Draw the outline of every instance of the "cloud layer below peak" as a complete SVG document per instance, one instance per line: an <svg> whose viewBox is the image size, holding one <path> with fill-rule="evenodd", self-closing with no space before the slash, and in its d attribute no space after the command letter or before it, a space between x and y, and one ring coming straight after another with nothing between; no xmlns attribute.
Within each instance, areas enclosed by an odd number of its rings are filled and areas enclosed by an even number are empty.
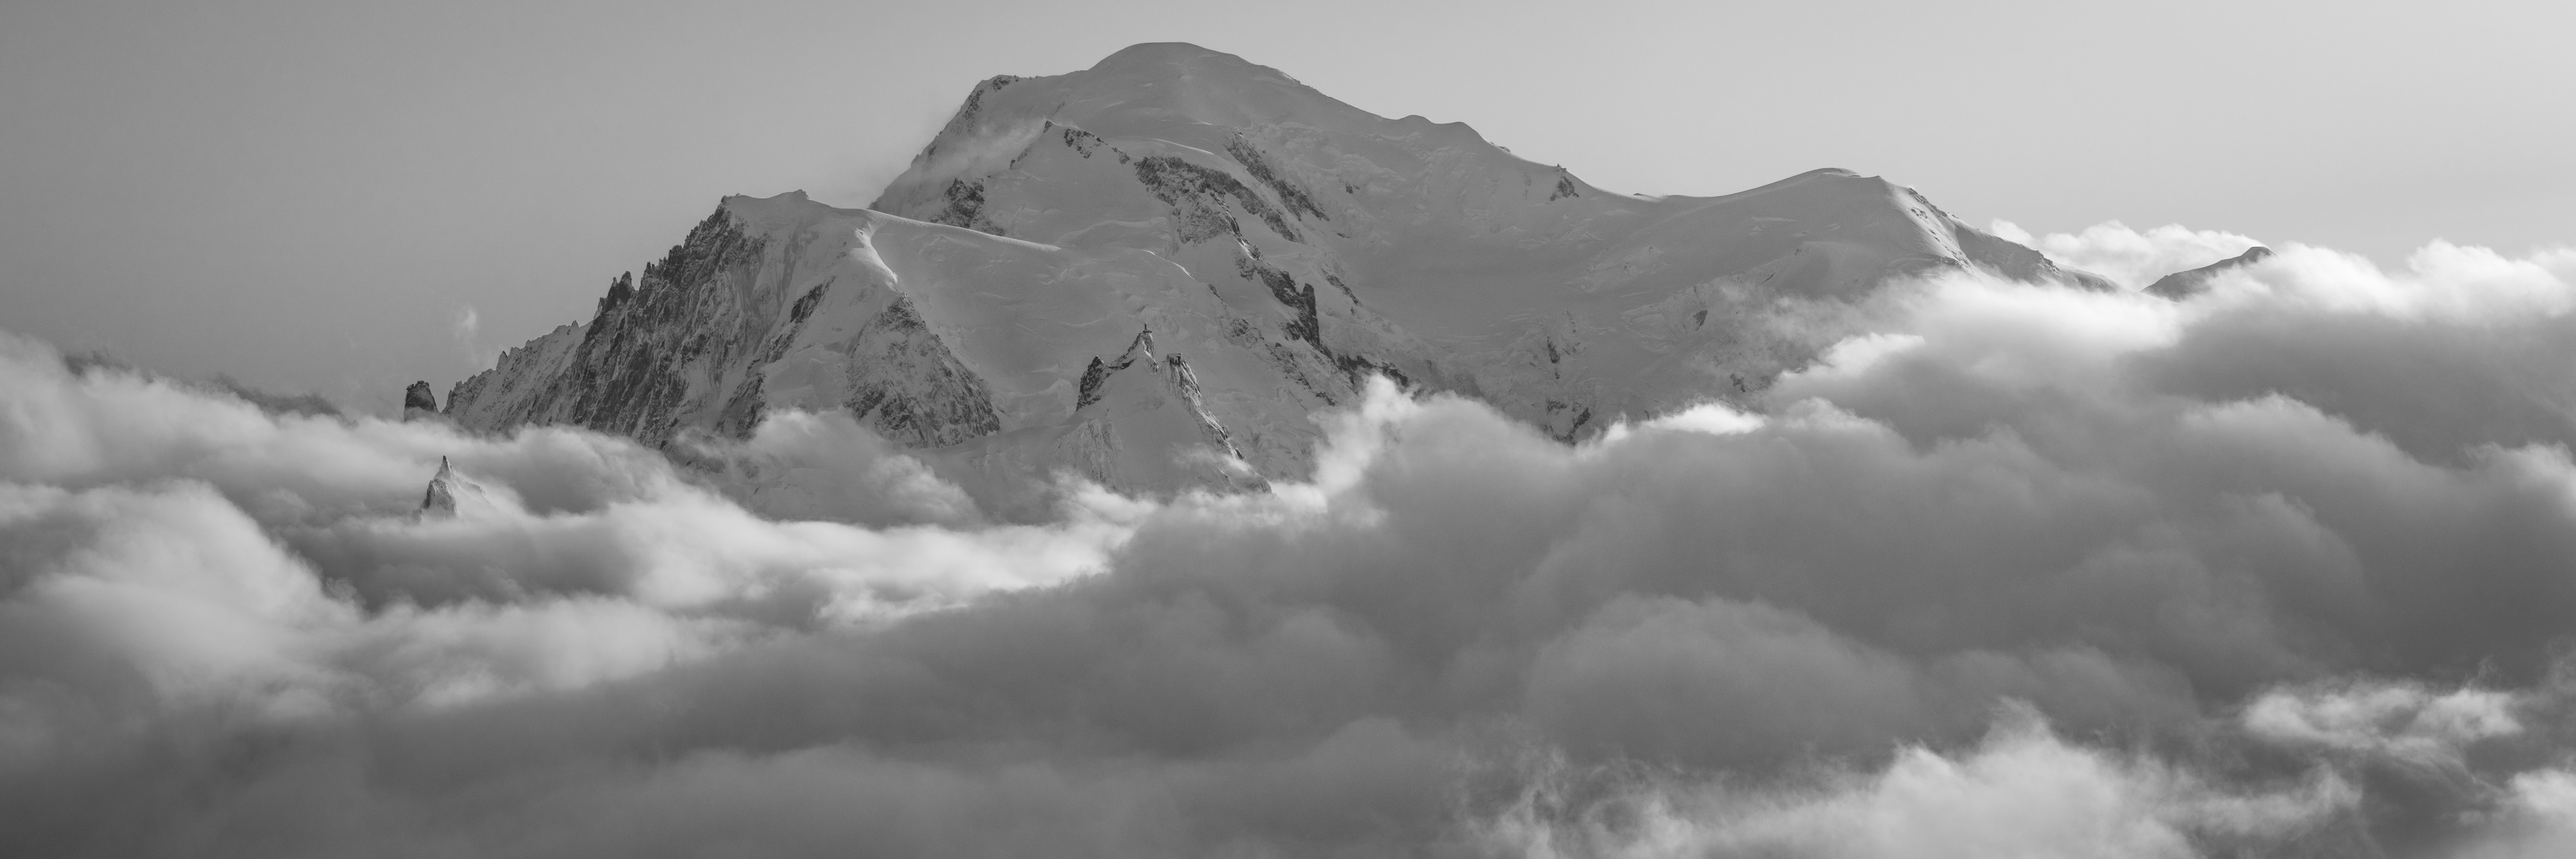
<svg viewBox="0 0 2576 859"><path fill-rule="evenodd" d="M74 370L43 343L0 340L0 810L0 853L36 855L694 855L2215 856L2220 855L2547 856L2576 847L2576 788L2564 643L2576 624L2576 252L2513 257L2437 243L2392 272L2326 249L2290 246L2182 303L1945 274L1842 308L1856 334L1759 394L1630 424L1568 447L1466 399L1378 390L1333 426L1315 478L1254 494L1131 499L1076 488L1053 522L998 525L912 460L840 417L780 414L747 441L711 443L685 466L617 439L557 427L475 438L436 424L274 413L233 397L97 365ZM2105 227L2038 243L2071 263L2129 280L2234 254L2229 235ZM463 486L454 515L420 514L422 486L446 456ZM782 491L760 477L803 470L831 478Z"/></svg>

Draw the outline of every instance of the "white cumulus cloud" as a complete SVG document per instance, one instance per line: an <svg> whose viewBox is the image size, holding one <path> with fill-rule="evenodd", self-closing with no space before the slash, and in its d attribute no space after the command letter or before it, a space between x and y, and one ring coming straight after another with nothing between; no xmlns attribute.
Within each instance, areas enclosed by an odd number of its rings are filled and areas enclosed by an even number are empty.
<svg viewBox="0 0 2576 859"><path fill-rule="evenodd" d="M1568 446L1464 397L1377 389L1334 415L1313 477L1257 492L1139 500L1080 490L1047 522L1003 524L900 451L839 416L777 414L750 437L659 451L561 426L476 437L443 424L293 413L0 339L0 810L0 852L12 855L1022 855L2541 856L2568 844L2571 736L2561 647L2576 616L2576 258L2434 245L2396 270L2296 245L2182 302L1949 275L1893 286L1851 310L1853 337L1755 395L1634 422ZM2224 250L2224 235L2143 233L2151 254L2110 233L2058 243L2149 269ZM418 510L442 458L484 492L449 515Z"/></svg>

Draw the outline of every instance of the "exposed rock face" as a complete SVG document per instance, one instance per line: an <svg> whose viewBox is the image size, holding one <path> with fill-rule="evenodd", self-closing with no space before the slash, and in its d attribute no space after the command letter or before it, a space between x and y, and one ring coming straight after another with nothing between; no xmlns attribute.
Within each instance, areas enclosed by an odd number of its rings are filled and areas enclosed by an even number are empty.
<svg viewBox="0 0 2576 859"><path fill-rule="evenodd" d="M757 412L757 389L745 390L751 351L764 341L771 320L761 303L779 304L779 296L762 294L751 288L767 239L745 234L741 221L720 209L702 222L660 261L646 266L639 286L624 276L614 282L593 319L571 345L562 363L547 370L528 396L495 401L480 387L462 383L450 393L449 413L468 417L469 425L495 426L522 423L570 423L662 445L683 425L728 427L748 421L725 416L728 405Z"/></svg>
<svg viewBox="0 0 2576 859"><path fill-rule="evenodd" d="M408 421L438 414L438 407L433 388L426 380L413 382L406 389L403 406L403 418Z"/></svg>
<svg viewBox="0 0 2576 859"><path fill-rule="evenodd" d="M815 205L799 193L761 201L732 197L638 279L618 278L591 321L560 329L503 355L494 369L462 381L451 391L446 413L468 426L494 431L525 423L572 423L662 446L688 428L739 436L755 426L762 411L776 404L814 410L848 409L889 439L925 446L947 445L1000 431L1000 421L982 376L959 361L883 263L870 263L873 226L882 216Z"/></svg>
<svg viewBox="0 0 2576 859"><path fill-rule="evenodd" d="M1959 222L1910 189L1842 170L1819 170L1723 198L1647 197L1601 191L1559 168L1522 161L1462 125L1372 116L1239 58L1186 45L1156 44L1125 49L1089 70L1045 78L998 77L977 85L957 114L869 210L831 209L798 194L728 200L638 280L614 280L594 319L535 339L451 391L446 412L467 426L496 431L521 423L573 423L665 445L684 430L747 433L765 409L845 410L949 473L1072 469L1122 488L1169 489L1301 474L1318 436L1310 412L1354 400L1370 375L1480 397L1562 439L1582 438L1615 420L1756 389L1826 344L1817 327L1774 323L1863 296L1889 278L1960 267L2106 290L2110 284Z"/></svg>
<svg viewBox="0 0 2576 859"><path fill-rule="evenodd" d="M2171 299L2180 300L2205 290L2211 281L2227 271L2261 262L2274 254L2269 248L2257 245L2237 256L2197 268L2166 275L2145 288L2146 292Z"/></svg>
<svg viewBox="0 0 2576 859"><path fill-rule="evenodd" d="M940 447L999 432L999 418L980 379L954 357L915 311L909 299L898 297L862 326L847 353L845 373L850 382L845 408L892 440L922 447Z"/></svg>

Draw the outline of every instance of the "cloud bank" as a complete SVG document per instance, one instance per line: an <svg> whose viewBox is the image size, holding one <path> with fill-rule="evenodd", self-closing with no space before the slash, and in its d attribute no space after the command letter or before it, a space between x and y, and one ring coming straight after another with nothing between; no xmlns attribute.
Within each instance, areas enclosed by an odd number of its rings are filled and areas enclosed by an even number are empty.
<svg viewBox="0 0 2576 859"><path fill-rule="evenodd" d="M1054 522L1009 526L848 420L795 414L673 460L615 439L557 428L479 439L433 424L286 413L8 340L0 344L0 854L69 856L1044 855L1069 856L2556 856L2576 848L2576 763L2566 642L2576 627L2576 251L2519 257L2436 243L2391 272L2326 249L2291 246L2183 303L1945 274L1845 308L1859 333L1742 405L1705 405L1563 446L1470 400L1377 390L1333 426L1313 479L1256 493L1141 500L1075 490ZM2205 234L2099 228L2094 242L2151 261L2208 253ZM417 510L443 455L465 483L452 516Z"/></svg>

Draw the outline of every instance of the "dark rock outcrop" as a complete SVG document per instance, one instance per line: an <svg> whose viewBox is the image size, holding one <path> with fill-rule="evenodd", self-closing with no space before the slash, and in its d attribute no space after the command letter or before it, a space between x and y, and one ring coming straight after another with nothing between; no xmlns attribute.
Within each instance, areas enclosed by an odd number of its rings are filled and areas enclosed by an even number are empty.
<svg viewBox="0 0 2576 859"><path fill-rule="evenodd" d="M436 415L439 411L434 390L429 383L424 380L411 383L406 390L403 405L403 419L412 420Z"/></svg>

